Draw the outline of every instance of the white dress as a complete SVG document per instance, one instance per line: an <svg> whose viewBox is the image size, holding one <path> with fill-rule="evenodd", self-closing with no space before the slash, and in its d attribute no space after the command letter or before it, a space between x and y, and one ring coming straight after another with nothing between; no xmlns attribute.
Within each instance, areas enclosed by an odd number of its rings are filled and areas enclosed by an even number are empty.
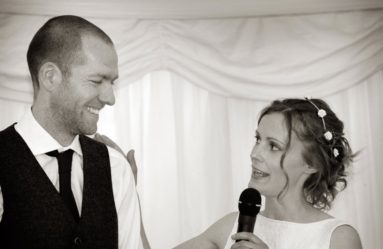
<svg viewBox="0 0 383 249"><path fill-rule="evenodd" d="M269 249L329 249L332 232L338 227L347 224L335 218L331 218L316 222L308 223L298 223L276 220L265 217L258 213L254 229L254 234L258 236L263 241L268 245ZM225 249L230 249L234 241L229 237L226 243ZM231 233L230 236L236 233L238 224L236 220Z"/></svg>

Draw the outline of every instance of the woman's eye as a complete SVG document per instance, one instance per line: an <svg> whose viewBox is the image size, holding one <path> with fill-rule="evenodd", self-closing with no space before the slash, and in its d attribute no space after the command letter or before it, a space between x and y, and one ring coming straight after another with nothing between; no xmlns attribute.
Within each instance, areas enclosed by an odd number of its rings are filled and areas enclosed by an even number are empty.
<svg viewBox="0 0 383 249"><path fill-rule="evenodd" d="M100 84L103 82L100 80L90 80L92 83L96 84Z"/></svg>
<svg viewBox="0 0 383 249"><path fill-rule="evenodd" d="M270 142L270 147L272 151L279 151L280 150L279 146L275 145L277 144L271 143Z"/></svg>
<svg viewBox="0 0 383 249"><path fill-rule="evenodd" d="M260 142L260 137L259 136L255 136L256 144L259 144Z"/></svg>

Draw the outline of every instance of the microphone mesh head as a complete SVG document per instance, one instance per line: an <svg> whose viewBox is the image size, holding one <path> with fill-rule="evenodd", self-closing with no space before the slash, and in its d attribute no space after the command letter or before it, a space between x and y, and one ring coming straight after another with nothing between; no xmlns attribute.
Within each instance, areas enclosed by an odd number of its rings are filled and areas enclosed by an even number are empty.
<svg viewBox="0 0 383 249"><path fill-rule="evenodd" d="M255 189L251 188L247 188L242 192L240 196L238 205L240 214L242 215L249 216L255 216L259 213L261 205L261 196L259 192Z"/></svg>

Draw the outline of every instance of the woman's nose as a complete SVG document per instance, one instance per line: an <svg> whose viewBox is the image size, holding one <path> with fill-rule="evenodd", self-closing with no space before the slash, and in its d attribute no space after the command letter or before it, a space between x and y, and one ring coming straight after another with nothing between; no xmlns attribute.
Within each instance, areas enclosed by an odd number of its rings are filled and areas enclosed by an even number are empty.
<svg viewBox="0 0 383 249"><path fill-rule="evenodd" d="M263 157L262 148L260 144L256 143L253 147L252 151L251 152L251 159L253 160L262 161L263 159Z"/></svg>

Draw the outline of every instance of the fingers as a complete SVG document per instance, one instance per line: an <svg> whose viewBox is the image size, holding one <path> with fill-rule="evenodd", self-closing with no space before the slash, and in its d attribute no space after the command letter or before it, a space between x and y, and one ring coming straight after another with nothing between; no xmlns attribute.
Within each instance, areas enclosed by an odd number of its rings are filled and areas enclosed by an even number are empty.
<svg viewBox="0 0 383 249"><path fill-rule="evenodd" d="M127 159L131 167L135 180L135 181L137 185L137 171L138 171L136 162L134 154L135 151L134 150L130 150L127 154Z"/></svg>
<svg viewBox="0 0 383 249"><path fill-rule="evenodd" d="M132 169L133 173L136 173L137 171L137 166L134 154L135 152L134 150L130 150L127 154L127 159Z"/></svg>
<svg viewBox="0 0 383 249"><path fill-rule="evenodd" d="M256 245L253 244L253 243L246 241L240 241L242 242L238 242L232 245L230 249L257 249Z"/></svg>
<svg viewBox="0 0 383 249"><path fill-rule="evenodd" d="M255 235L251 233L247 232L238 232L240 233L233 234L231 237L232 239L236 241L237 240L244 240L256 242L257 241L253 241L254 239L256 240Z"/></svg>
<svg viewBox="0 0 383 249"><path fill-rule="evenodd" d="M231 236L231 238L235 241L239 240L239 241L233 244L231 248L232 249L243 249L247 248L256 249L268 249L268 246L260 239L255 235L251 233L245 232L241 232Z"/></svg>
<svg viewBox="0 0 383 249"><path fill-rule="evenodd" d="M136 163L134 153L136 152L132 149L128 151L127 155L127 159L128 161L131 165L132 166L133 164L136 168Z"/></svg>

